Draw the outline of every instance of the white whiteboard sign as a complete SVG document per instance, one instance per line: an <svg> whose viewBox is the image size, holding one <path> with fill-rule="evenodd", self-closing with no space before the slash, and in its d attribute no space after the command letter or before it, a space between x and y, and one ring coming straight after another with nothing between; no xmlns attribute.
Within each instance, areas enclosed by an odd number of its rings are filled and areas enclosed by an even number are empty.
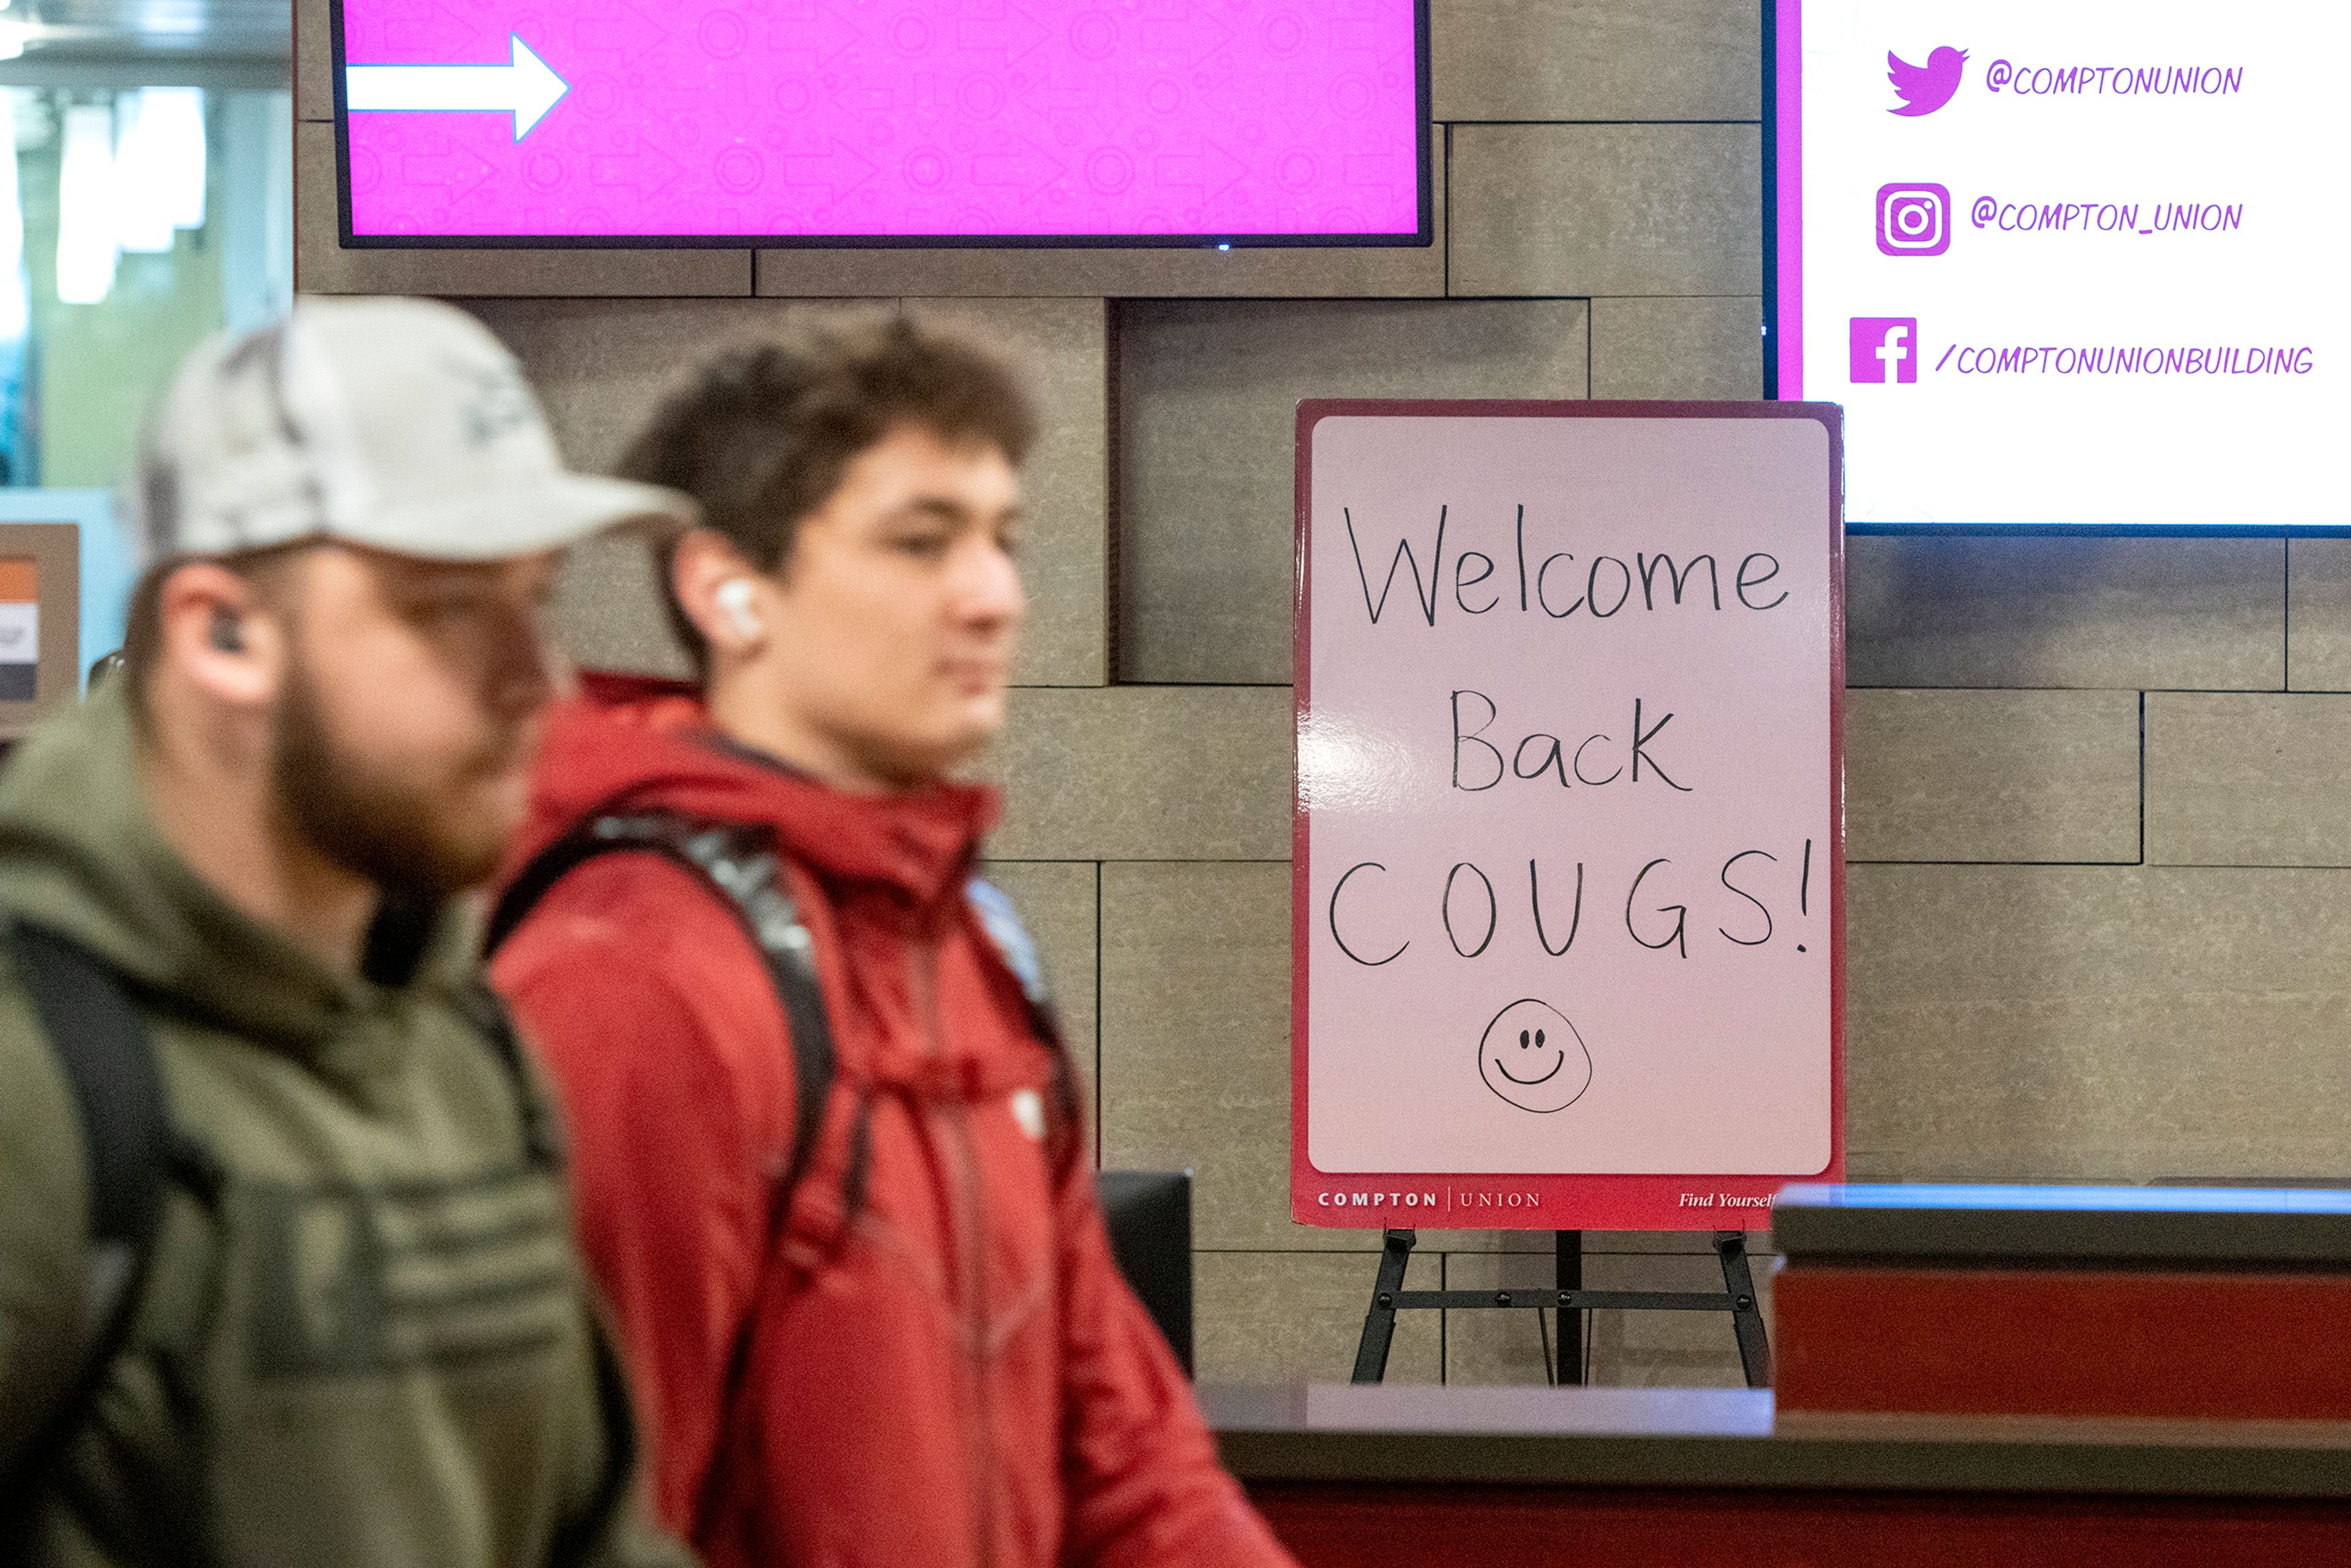
<svg viewBox="0 0 2351 1568"><path fill-rule="evenodd" d="M1840 1162L1841 634L1837 411L1797 404L1327 403L1301 408L1293 1211L1303 1223L1655 1228L1763 1223L1769 1194L1788 1177L1834 1176Z"/></svg>

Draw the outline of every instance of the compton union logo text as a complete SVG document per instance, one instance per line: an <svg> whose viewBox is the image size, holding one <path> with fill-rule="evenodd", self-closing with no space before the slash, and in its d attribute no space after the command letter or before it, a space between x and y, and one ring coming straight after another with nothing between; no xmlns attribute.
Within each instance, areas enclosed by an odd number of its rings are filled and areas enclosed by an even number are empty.
<svg viewBox="0 0 2351 1568"><path fill-rule="evenodd" d="M1447 1213L1469 1209L1534 1209L1541 1207L1541 1194L1529 1189L1447 1187L1437 1189L1325 1191L1316 1195L1317 1207L1328 1208L1435 1208Z"/></svg>

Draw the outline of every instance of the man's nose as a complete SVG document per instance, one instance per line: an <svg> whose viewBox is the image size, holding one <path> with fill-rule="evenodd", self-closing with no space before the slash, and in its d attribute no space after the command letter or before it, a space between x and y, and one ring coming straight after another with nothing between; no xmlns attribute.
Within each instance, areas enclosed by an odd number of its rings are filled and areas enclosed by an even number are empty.
<svg viewBox="0 0 2351 1568"><path fill-rule="evenodd" d="M991 627L1016 625L1025 616L1026 596L1016 563L1007 550L993 540L979 540L965 553L955 580L956 608L961 620Z"/></svg>
<svg viewBox="0 0 2351 1568"><path fill-rule="evenodd" d="M499 618L488 653L486 685L490 704L501 716L525 716L546 705L569 681L569 658L550 634L542 612L534 605Z"/></svg>

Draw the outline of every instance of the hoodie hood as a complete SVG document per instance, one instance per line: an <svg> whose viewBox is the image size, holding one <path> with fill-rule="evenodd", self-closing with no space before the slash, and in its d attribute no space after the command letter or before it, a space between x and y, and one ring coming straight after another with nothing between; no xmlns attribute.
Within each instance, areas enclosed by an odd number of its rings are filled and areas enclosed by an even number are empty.
<svg viewBox="0 0 2351 1568"><path fill-rule="evenodd" d="M336 972L278 931L239 910L193 870L164 838L147 808L140 778L134 726L121 680L109 681L78 710L45 723L0 771L0 912L55 929L104 957L168 1009L183 1011L241 1035L284 1045L314 1045L330 1039L355 1013L382 1005L411 986L447 991L470 968L467 922L446 911L422 929L399 983L388 986Z"/></svg>
<svg viewBox="0 0 2351 1568"><path fill-rule="evenodd" d="M592 673L582 675L580 694L552 709L533 781L530 815L507 875L584 821L611 810L663 810L684 816L769 828L786 855L839 891L879 893L915 909L930 908L959 894L977 859L979 841L998 818L997 795L983 787L943 783L906 794L864 797L832 788L726 738L713 727L697 689L679 682Z"/></svg>

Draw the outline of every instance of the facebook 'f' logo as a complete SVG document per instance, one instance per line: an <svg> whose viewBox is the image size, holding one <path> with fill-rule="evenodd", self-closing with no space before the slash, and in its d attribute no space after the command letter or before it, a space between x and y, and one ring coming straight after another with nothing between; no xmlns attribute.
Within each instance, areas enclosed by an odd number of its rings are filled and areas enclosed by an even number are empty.
<svg viewBox="0 0 2351 1568"><path fill-rule="evenodd" d="M1907 384L1917 382L1917 322L1916 319L1877 318L1853 318L1850 323L1850 379L1854 383Z"/></svg>

